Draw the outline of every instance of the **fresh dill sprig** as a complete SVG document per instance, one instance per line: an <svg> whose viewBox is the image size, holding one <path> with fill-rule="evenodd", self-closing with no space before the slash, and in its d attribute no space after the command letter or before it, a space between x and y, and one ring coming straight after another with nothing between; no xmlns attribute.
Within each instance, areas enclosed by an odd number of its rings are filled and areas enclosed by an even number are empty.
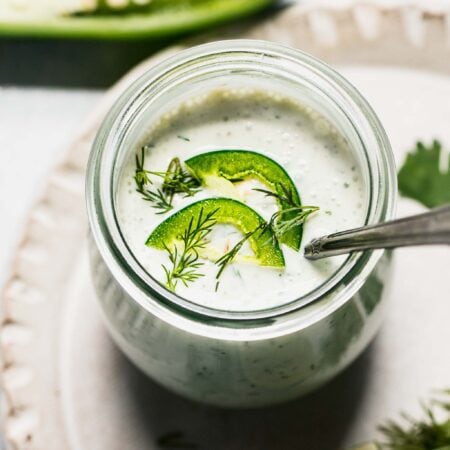
<svg viewBox="0 0 450 450"><path fill-rule="evenodd" d="M403 417L405 421L404 425L392 420L379 427L381 433L385 436L386 440L378 444L381 450L445 450L450 449L450 389L442 393L448 399L444 401L433 398L429 406L423 406L425 417L423 420L417 420L408 415L404 414ZM447 420L439 421L436 417L433 406L438 407L447 412Z"/></svg>
<svg viewBox="0 0 450 450"><path fill-rule="evenodd" d="M149 177L150 172L144 169L146 147L145 146L141 148L141 153L139 158L139 154L135 154L135 162L136 166L134 179L136 184L136 189L138 192L142 191L147 184L152 184L151 180Z"/></svg>
<svg viewBox="0 0 450 450"><path fill-rule="evenodd" d="M176 157L171 160L167 169L165 172L150 171L145 169L145 155L146 147L142 147L140 153L136 155L135 159L136 165L134 178L136 186L136 191L142 195L143 199L152 203L152 207L160 210L159 214L167 213L173 206L173 199L175 194L182 193L186 196L193 196L198 190L200 186L200 182L189 172L183 169L180 160ZM159 177L163 179L161 188L151 189L147 186L154 184L150 177L151 175Z"/></svg>
<svg viewBox="0 0 450 450"><path fill-rule="evenodd" d="M302 205L275 212L271 217L268 222L263 222L250 232L247 232L241 240L227 252L214 262L219 266L219 270L216 275L216 291L218 290L219 284L219 279L225 269L234 259L246 241L257 232L260 231L261 235L269 228L271 228L273 232L273 239L277 240L288 231L293 228L304 223L310 214L319 210L319 207L313 206L302 206ZM291 213L297 213L294 217L287 219L283 219L283 215ZM267 190L271 195L273 193ZM273 245L277 244L273 241Z"/></svg>
<svg viewBox="0 0 450 450"><path fill-rule="evenodd" d="M423 405L424 419L418 420L406 414L402 415L403 422L399 423L398 421L390 420L378 428L383 435L385 440L378 442L370 442L371 448L378 450L450 450L450 390L442 391L442 395L446 400L433 398L428 405ZM436 409L439 408L444 412L444 417L440 421L436 416ZM365 444L354 447L353 450L361 450L369 448L369 444Z"/></svg>
<svg viewBox="0 0 450 450"><path fill-rule="evenodd" d="M270 220L270 224L275 235L278 239L290 230L298 226L303 224L309 216L311 214L319 210L319 207L315 206L301 205L281 210L273 214ZM296 214L291 217L286 219L285 216L292 213Z"/></svg>
<svg viewBox="0 0 450 450"><path fill-rule="evenodd" d="M310 214L319 210L319 207L302 205L295 199L292 191L282 184L277 184L277 192L270 191L265 189L255 188L253 190L264 193L266 197L274 197L282 203L289 205L289 208L283 208L271 216L270 223L275 235L278 239L287 232L304 223Z"/></svg>
<svg viewBox="0 0 450 450"><path fill-rule="evenodd" d="M246 241L252 236L260 230L262 235L268 226L268 222L261 222L261 224L253 230L246 233L240 241L230 250L223 255L215 261L215 264L219 266L219 269L216 275L216 284L215 289L217 292L219 285L219 280L225 268L232 262L239 252Z"/></svg>
<svg viewBox="0 0 450 450"><path fill-rule="evenodd" d="M208 242L207 237L216 223L215 216L217 209L205 215L202 207L197 218L191 217L188 225L179 238L180 243L178 247L176 243L170 249L166 244L165 249L169 256L171 267L162 266L166 276L166 285L170 290L175 291L178 281L180 281L186 286L191 282L193 282L204 275L198 270L204 263L199 260L199 251L205 248Z"/></svg>
<svg viewBox="0 0 450 450"><path fill-rule="evenodd" d="M285 203L292 207L297 207L302 206L294 199L294 195L291 189L287 188L284 184L278 184L278 188L283 192L281 193L259 188L254 188L253 190L264 193L266 197L273 197L277 199L281 202Z"/></svg>
<svg viewBox="0 0 450 450"><path fill-rule="evenodd" d="M278 239L289 231L304 223L310 214L319 210L319 207L302 205L295 199L292 191L282 184L278 184L276 192L258 188L254 188L254 190L265 194L266 197L273 197L277 199L282 203L289 205L289 208L282 208L271 217L270 222L275 235Z"/></svg>
<svg viewBox="0 0 450 450"><path fill-rule="evenodd" d="M162 173L158 173L158 175L163 177L164 181L163 180L162 191L172 199L175 194L180 193L184 194L185 197L193 196L199 190L201 183L189 172L183 169L179 158L175 157L170 162L167 171Z"/></svg>
<svg viewBox="0 0 450 450"><path fill-rule="evenodd" d="M161 210L156 214L164 214L171 210L173 207L170 201L168 200L166 195L161 189L151 190L147 188L144 188L135 190L140 193L143 199L152 203L152 207Z"/></svg>

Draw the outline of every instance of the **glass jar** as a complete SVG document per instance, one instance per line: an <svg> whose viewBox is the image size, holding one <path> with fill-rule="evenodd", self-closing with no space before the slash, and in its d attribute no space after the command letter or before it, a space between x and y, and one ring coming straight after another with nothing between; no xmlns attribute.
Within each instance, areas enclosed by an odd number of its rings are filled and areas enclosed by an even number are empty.
<svg viewBox="0 0 450 450"><path fill-rule="evenodd" d="M332 277L312 292L287 304L265 310L241 312L218 310L201 306L182 298L166 289L140 266L122 237L115 213L115 192L121 168L128 153L143 143L145 129L165 111L182 101L213 88L236 86L261 86L285 93L323 114L346 139L359 162L367 190L367 206L366 225L392 219L396 194L396 171L388 139L374 112L357 90L330 67L314 58L299 51L270 42L238 40L211 43L183 51L152 68L125 91L112 108L100 128L92 150L87 173L87 204L90 223L90 250L92 275L97 294L109 331L118 345L133 362L157 382L178 393L195 400L226 407L253 407L286 401L320 386L350 364L372 339L381 322L385 302L382 297L389 261L388 255L382 251L367 252L350 255Z"/></svg>

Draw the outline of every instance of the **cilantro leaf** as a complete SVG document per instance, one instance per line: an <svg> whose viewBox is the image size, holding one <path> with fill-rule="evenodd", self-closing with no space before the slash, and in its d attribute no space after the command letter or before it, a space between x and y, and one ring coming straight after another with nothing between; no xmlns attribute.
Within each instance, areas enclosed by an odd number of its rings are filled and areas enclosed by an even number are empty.
<svg viewBox="0 0 450 450"><path fill-rule="evenodd" d="M434 140L431 146L428 147L421 142L417 142L415 151L409 153L405 161L398 174L399 190L403 196L415 199L430 208L450 202L450 154L446 160L446 166L444 171L441 170L440 163L442 147L440 142Z"/></svg>

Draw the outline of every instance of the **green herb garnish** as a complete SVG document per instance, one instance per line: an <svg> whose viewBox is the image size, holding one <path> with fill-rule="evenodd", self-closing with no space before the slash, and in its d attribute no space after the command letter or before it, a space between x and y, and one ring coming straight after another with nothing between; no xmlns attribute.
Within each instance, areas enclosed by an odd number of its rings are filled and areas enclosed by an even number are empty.
<svg viewBox="0 0 450 450"><path fill-rule="evenodd" d="M378 428L384 436L384 441L370 443L355 447L354 450L362 450L370 446L375 450L450 450L450 390L447 390L442 393L447 400L443 400L438 398L433 398L429 406L423 406L425 417L422 421L405 414L401 415L403 419L402 423L391 420ZM446 417L440 420L436 419L436 409L441 409Z"/></svg>
<svg viewBox="0 0 450 450"><path fill-rule="evenodd" d="M444 155L440 141L434 140L431 146L426 146L421 142L417 142L415 151L409 153L405 161L398 174L399 189L401 194L406 197L412 198L420 202L424 205L430 208L450 202L450 155ZM441 162L444 162L441 167Z"/></svg>
<svg viewBox="0 0 450 450"><path fill-rule="evenodd" d="M151 190L147 188L143 188L141 189L137 189L137 192L139 192L144 200L152 203L152 207L161 210L156 214L165 214L173 208L171 201L172 200L168 201L167 196L161 189Z"/></svg>
<svg viewBox="0 0 450 450"><path fill-rule="evenodd" d="M145 155L146 147L142 147L140 154L136 154L135 160L136 166L134 178L136 186L136 191L140 193L143 199L152 203L152 207L160 210L157 214L165 214L173 208L173 199L175 194L184 194L184 196L193 196L198 190L200 183L187 171L182 168L179 158L173 158L170 162L165 172L150 171L145 169ZM148 187L153 184L150 175L159 177L163 179L161 188L151 189Z"/></svg>
<svg viewBox="0 0 450 450"><path fill-rule="evenodd" d="M266 197L275 197L278 201L286 203L291 207L296 207L301 206L299 202L296 199L294 194L291 189L287 188L284 184L277 184L277 191L279 190L280 192L275 192L268 190L259 188L255 188L252 190L264 193Z"/></svg>
<svg viewBox="0 0 450 450"><path fill-rule="evenodd" d="M319 207L313 206L307 206L298 204L288 190L282 186L282 194L277 193L263 189L259 189L255 188L254 190L261 192L268 196L274 197L293 206L291 208L279 210L273 214L268 222L263 222L253 230L246 233L242 239L226 253L214 262L219 266L219 270L216 275L216 292L219 286L219 279L226 267L232 262L239 252L244 244L250 237L259 232L263 234L269 227L272 231L272 237L278 244L279 238L290 230L303 224L310 214L319 210Z"/></svg>
<svg viewBox="0 0 450 450"><path fill-rule="evenodd" d="M274 235L278 238L283 235L290 230L294 228L304 224L309 215L319 210L320 208L316 206L311 206L301 205L301 206L289 208L290 209L281 210L273 214L269 222L274 232ZM284 217L289 214L290 215L289 219Z"/></svg>
<svg viewBox="0 0 450 450"><path fill-rule="evenodd" d="M182 168L179 158L175 157L171 161L166 172L154 173L164 178L162 189L170 198L171 201L174 195L178 193L182 194L186 197L193 196L199 189L200 183L197 179L193 177L191 173Z"/></svg>
<svg viewBox="0 0 450 450"><path fill-rule="evenodd" d="M152 184L152 182L149 176L152 173L144 168L146 147L141 147L141 155L137 154L135 156L135 165L136 165L134 178L136 186L136 190L139 192L144 189L145 185Z"/></svg>
<svg viewBox="0 0 450 450"><path fill-rule="evenodd" d="M216 275L216 284L215 289L217 292L219 285L219 279L223 272L226 267L232 262L239 252L244 244L248 239L259 231L260 231L262 235L268 226L267 222L263 222L253 230L249 232L245 233L244 237L230 250L223 255L215 261L215 264L219 266L219 269Z"/></svg>
<svg viewBox="0 0 450 450"><path fill-rule="evenodd" d="M283 184L278 186L281 193L277 192L273 192L268 190L256 188L253 190L263 193L268 197L273 197L286 204L290 207L278 211L270 218L269 223L273 230L275 235L278 239L286 233L304 223L310 214L319 210L319 207L315 206L308 206L302 205L297 201L295 200L295 196L290 189L286 188Z"/></svg>
<svg viewBox="0 0 450 450"><path fill-rule="evenodd" d="M217 209L205 214L202 207L196 219L191 218L187 227L179 238L181 243L178 247L176 243L170 248L165 244L163 245L169 256L171 267L162 266L166 276L166 285L170 290L175 291L178 281L180 281L186 286L204 275L197 270L205 263L199 261L199 251L205 248L208 242L207 238L216 222L214 218Z"/></svg>
<svg viewBox="0 0 450 450"><path fill-rule="evenodd" d="M319 210L319 206L305 206L296 201L294 193L282 184L278 186L280 192L274 192L263 189L254 188L254 191L262 192L267 197L275 197L278 201L288 204L289 208L282 209L277 212L270 218L269 223L273 230L275 236L279 239L291 230L303 224L310 214Z"/></svg>

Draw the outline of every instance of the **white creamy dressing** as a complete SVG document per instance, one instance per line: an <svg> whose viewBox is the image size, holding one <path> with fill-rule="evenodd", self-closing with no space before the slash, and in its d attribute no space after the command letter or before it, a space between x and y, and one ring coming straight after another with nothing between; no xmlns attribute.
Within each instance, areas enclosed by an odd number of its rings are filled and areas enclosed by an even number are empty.
<svg viewBox="0 0 450 450"><path fill-rule="evenodd" d="M303 258L303 248L312 238L364 224L367 203L366 191L359 166L343 137L337 132L325 118L309 108L296 104L288 98L260 91L238 90L216 90L196 100L185 103L164 116L150 129L147 141L150 146L146 153L145 168L154 171L165 171L171 159L178 156L182 161L196 154L219 149L247 149L259 152L273 159L283 166L296 185L303 204L319 206L320 211L310 216L304 226L302 247L298 253L283 244L286 266L283 270L257 266L238 257L222 274L219 287L215 290L218 267L213 261L205 260L200 270L204 276L186 287L179 281L176 291L182 297L204 306L231 311L248 311L264 309L287 303L311 291L323 283L339 268L345 257L338 257L312 262ZM157 225L176 211L199 199L229 195L205 188L193 197L184 198L178 194L175 198L173 211L162 215L135 191L134 177L136 147L131 153L119 180L116 201L117 215L124 238L140 264L153 276L164 285L165 277L162 265L170 266L166 252L147 247L144 242ZM275 200L253 190L254 186L269 189L253 179L235 184L239 198L267 219L277 210ZM243 235L231 225L216 225L210 236L209 256L219 257L236 243ZM251 255L251 250L246 244L239 255ZM160 186L160 180L154 176L155 187Z"/></svg>

